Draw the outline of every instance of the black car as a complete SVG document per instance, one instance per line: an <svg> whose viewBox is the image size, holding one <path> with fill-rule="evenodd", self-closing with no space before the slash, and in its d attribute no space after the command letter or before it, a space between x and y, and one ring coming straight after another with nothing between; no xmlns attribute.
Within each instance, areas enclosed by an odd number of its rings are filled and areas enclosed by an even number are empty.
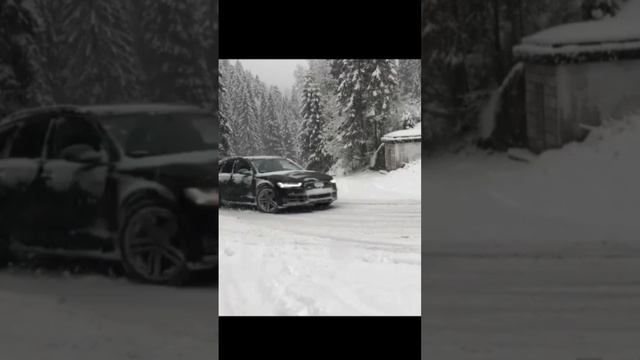
<svg viewBox="0 0 640 360"><path fill-rule="evenodd" d="M219 170L220 195L222 204L238 204L255 205L261 212L274 213L283 208L295 206L311 206L327 207L337 199L337 187L334 179L329 175L318 172L306 170L291 160L274 156L251 156L247 157L230 157L219 162Z"/></svg>
<svg viewBox="0 0 640 360"><path fill-rule="evenodd" d="M217 210L218 206L217 153L218 127L211 114L198 108L189 106L153 104L149 105L59 106L20 111L0 121L0 263L6 264L13 249L35 252L109 256L120 260L128 274L143 281L155 283L178 283L195 267L214 266L217 258Z"/></svg>

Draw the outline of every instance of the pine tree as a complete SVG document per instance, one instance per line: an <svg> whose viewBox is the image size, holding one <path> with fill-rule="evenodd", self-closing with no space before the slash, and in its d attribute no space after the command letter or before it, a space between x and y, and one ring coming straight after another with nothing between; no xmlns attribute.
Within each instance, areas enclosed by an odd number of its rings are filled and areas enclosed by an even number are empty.
<svg viewBox="0 0 640 360"><path fill-rule="evenodd" d="M397 80L396 63L392 60L370 60L371 74L366 90L369 103L372 112L372 116L370 120L372 127L372 132L370 137L374 145L374 149L378 147L380 143L380 138L387 127L387 123L392 111L391 107L397 96Z"/></svg>
<svg viewBox="0 0 640 360"><path fill-rule="evenodd" d="M342 111L346 117L340 126L338 137L343 146L343 158L346 162L347 167L353 170L367 164L371 146L368 137L368 131L369 127L367 123L368 107L365 90L367 86L370 74L368 72L370 65L368 60L362 60L344 59L342 60L335 60L332 65L332 74L338 80L337 96L342 108Z"/></svg>
<svg viewBox="0 0 640 360"><path fill-rule="evenodd" d="M42 74L41 79L43 86L50 95L50 102L61 103L71 103L70 96L66 93L69 89L69 65L68 61L69 57L69 47L64 35L64 27L60 19L64 18L66 0L57 1L43 0L33 0L34 9L40 21L40 28L37 39L37 47L42 56Z"/></svg>
<svg viewBox="0 0 640 360"><path fill-rule="evenodd" d="M129 3L122 0L103 1L69 0L64 6L64 25L65 39L69 47L68 60L70 96L77 103L101 103L129 101L139 96L139 81L137 77L140 72L138 60L133 49L133 38L131 37Z"/></svg>
<svg viewBox="0 0 640 360"><path fill-rule="evenodd" d="M43 93L44 90L39 82L41 71L42 57L35 45L38 29L38 25L32 13L25 5L25 1L19 0L0 1L0 117L26 106L39 105L46 101L47 94Z"/></svg>
<svg viewBox="0 0 640 360"><path fill-rule="evenodd" d="M398 61L397 71L398 75L399 95L408 99L415 100L419 100L421 95L420 93L421 89L421 60L417 59L402 59Z"/></svg>
<svg viewBox="0 0 640 360"><path fill-rule="evenodd" d="M229 103L228 98L226 95L226 83L225 79L227 72L226 72L230 67L228 61L224 60L219 67L225 70L219 71L220 77L218 91L219 106L218 117L220 125L220 138L219 149L221 156L227 156L231 154L232 150L230 144L230 138L232 135L232 129L229 123L228 113L229 109Z"/></svg>
<svg viewBox="0 0 640 360"><path fill-rule="evenodd" d="M152 100L166 102L183 102L202 105L210 103L215 96L213 89L212 78L208 72L205 55L196 25L193 0L176 1L172 0L144 0L141 28L144 33L144 40L145 48L142 52L146 70L147 88L151 95Z"/></svg>
<svg viewBox="0 0 640 360"><path fill-rule="evenodd" d="M304 89L302 95L302 106L301 113L304 120L300 136L301 152L301 156L307 168L312 170L327 171L331 163L324 146L324 119L319 89L313 80L311 76L307 76Z"/></svg>
<svg viewBox="0 0 640 360"><path fill-rule="evenodd" d="M264 144L266 154L285 156L282 152L281 132L281 128L277 117L275 105L276 98L275 100L274 86L269 93L264 106L265 110L261 118L264 125L263 129L264 133Z"/></svg>

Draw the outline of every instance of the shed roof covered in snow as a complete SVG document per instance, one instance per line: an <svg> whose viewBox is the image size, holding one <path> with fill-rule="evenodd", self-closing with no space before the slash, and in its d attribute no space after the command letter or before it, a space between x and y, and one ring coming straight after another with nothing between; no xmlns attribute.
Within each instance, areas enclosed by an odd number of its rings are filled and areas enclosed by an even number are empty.
<svg viewBox="0 0 640 360"><path fill-rule="evenodd" d="M395 131L387 134L383 136L381 140L384 142L406 142L421 141L421 123L418 123L415 127L408 129Z"/></svg>
<svg viewBox="0 0 640 360"><path fill-rule="evenodd" d="M574 63L594 61L602 61L633 58L640 58L640 0L629 0L615 17L606 19L564 24L536 33L522 39L522 43L514 48L514 52L517 57L531 62L554 63Z"/></svg>

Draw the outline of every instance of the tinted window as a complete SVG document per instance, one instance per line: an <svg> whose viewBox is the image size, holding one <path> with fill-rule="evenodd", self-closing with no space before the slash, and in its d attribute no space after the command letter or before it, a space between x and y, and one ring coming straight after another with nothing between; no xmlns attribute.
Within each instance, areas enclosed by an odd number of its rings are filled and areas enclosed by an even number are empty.
<svg viewBox="0 0 640 360"><path fill-rule="evenodd" d="M240 173L240 170L245 169L251 172L252 172L252 168L249 162L241 159L236 161L235 170L234 168L234 173Z"/></svg>
<svg viewBox="0 0 640 360"><path fill-rule="evenodd" d="M49 124L49 118L39 118L25 121L19 129L15 139L12 143L9 156L13 158L41 158L42 150Z"/></svg>
<svg viewBox="0 0 640 360"><path fill-rule="evenodd" d="M213 117L201 114L133 114L107 117L100 121L105 128L122 147L128 156L137 157L208 150L217 150L218 127Z"/></svg>
<svg viewBox="0 0 640 360"><path fill-rule="evenodd" d="M62 154L66 148L76 145L87 145L97 151L102 150L102 138L94 125L84 119L74 118L58 118L53 132L53 137L50 143L50 148L48 157L56 159L63 158Z"/></svg>
<svg viewBox="0 0 640 360"><path fill-rule="evenodd" d="M221 169L221 173L231 173L233 168L233 165L234 161L232 160L224 163L223 167Z"/></svg>
<svg viewBox="0 0 640 360"><path fill-rule="evenodd" d="M0 130L0 158L6 158L8 155L9 144L16 129L16 127L14 126L9 126Z"/></svg>
<svg viewBox="0 0 640 360"><path fill-rule="evenodd" d="M256 166L257 170L261 173L280 171L291 170L303 170L303 168L289 160L282 158L267 158L263 159L252 159L253 164Z"/></svg>

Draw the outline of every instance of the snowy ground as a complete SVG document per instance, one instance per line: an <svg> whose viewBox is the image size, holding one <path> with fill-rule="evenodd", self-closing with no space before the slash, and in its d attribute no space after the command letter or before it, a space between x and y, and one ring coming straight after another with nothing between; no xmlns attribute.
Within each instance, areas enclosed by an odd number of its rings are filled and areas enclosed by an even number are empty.
<svg viewBox="0 0 640 360"><path fill-rule="evenodd" d="M640 223L636 214L640 202L638 156L640 152L640 117L631 117L593 132L585 143L568 145L562 149L547 152L528 163L511 160L503 154L488 155L475 152L429 160L423 168L423 218L424 230L423 255L423 358L490 359L574 359L578 358L635 359L640 358L636 340L640 334Z"/></svg>
<svg viewBox="0 0 640 360"><path fill-rule="evenodd" d="M43 359L59 360L74 359L218 359L217 289L210 285L201 285L185 288L177 288L136 284L122 278L113 278L103 274L68 275L68 271L49 270L35 272L27 269L16 268L0 272L0 347L3 359L20 360Z"/></svg>
<svg viewBox="0 0 640 360"><path fill-rule="evenodd" d="M370 173L338 178L339 199L331 209L313 211L294 210L274 215L263 214L254 210L222 208L220 212L220 315L420 315L420 161L410 166L387 174Z"/></svg>

